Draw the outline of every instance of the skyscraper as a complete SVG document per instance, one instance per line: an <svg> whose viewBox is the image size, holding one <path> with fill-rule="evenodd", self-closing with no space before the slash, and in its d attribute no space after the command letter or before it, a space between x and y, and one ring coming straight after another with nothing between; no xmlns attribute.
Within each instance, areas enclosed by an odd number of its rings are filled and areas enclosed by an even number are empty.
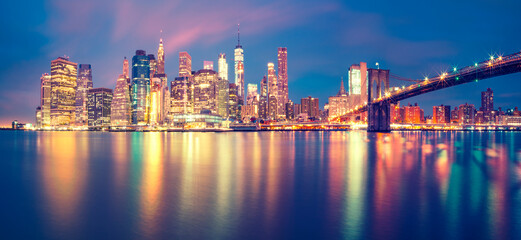
<svg viewBox="0 0 521 240"><path fill-rule="evenodd" d="M283 118L285 118L285 104L288 102L289 98L288 85L287 62L287 48L285 47L279 47L278 50L278 78L279 104L279 115L283 114Z"/></svg>
<svg viewBox="0 0 521 240"><path fill-rule="evenodd" d="M158 56L157 63L157 73L160 74L164 74L165 72L165 56L163 42L162 38L161 37L160 39L157 56Z"/></svg>
<svg viewBox="0 0 521 240"><path fill-rule="evenodd" d="M217 114L218 90L218 75L216 71L203 69L196 72L194 76L194 112L199 113L203 110L210 110L213 114Z"/></svg>
<svg viewBox="0 0 521 240"><path fill-rule="evenodd" d="M186 52L180 52L179 55L179 76L181 77L190 76L192 71L192 60L190 55Z"/></svg>
<svg viewBox="0 0 521 240"><path fill-rule="evenodd" d="M491 123L495 122L495 118L496 112L494 111L493 98L493 92L491 88L487 88L487 90L483 92L481 92L481 109L480 109L483 113L483 123Z"/></svg>
<svg viewBox="0 0 521 240"><path fill-rule="evenodd" d="M229 98L228 109L229 113L228 116L232 119L237 119L239 116L238 111L239 113L238 104L238 88L235 83L230 83L229 86Z"/></svg>
<svg viewBox="0 0 521 240"><path fill-rule="evenodd" d="M238 43L234 51L234 57L235 63L234 67L235 77L235 83L237 87L239 103L243 103L244 101L244 51L240 43L240 37L239 24L238 26ZM242 67L239 66L242 65Z"/></svg>
<svg viewBox="0 0 521 240"><path fill-rule="evenodd" d="M88 122L87 100L87 94L89 89L93 88L92 73L91 64L79 64L78 68L77 87L75 101L76 108L75 111L75 126L87 126Z"/></svg>
<svg viewBox="0 0 521 240"><path fill-rule="evenodd" d="M433 110L432 123L450 123L451 121L451 113L450 106L441 104L443 105L437 106L433 106Z"/></svg>
<svg viewBox="0 0 521 240"><path fill-rule="evenodd" d="M129 62L127 58L125 57L124 56L123 68L123 72L122 72L125 78L130 78L129 73Z"/></svg>
<svg viewBox="0 0 521 240"><path fill-rule="evenodd" d="M171 87L170 88L171 92L170 96L171 104L171 114L173 115L182 114L193 113L193 106L194 98L193 100L194 93L193 82L191 81L191 77L186 76L184 77L178 77L174 79L171 83Z"/></svg>
<svg viewBox="0 0 521 240"><path fill-rule="evenodd" d="M50 110L51 122L51 126L56 127L62 126L67 127L74 123L75 113L76 92L77 80L77 63L69 61L68 57L59 57L51 62L51 106Z"/></svg>
<svg viewBox="0 0 521 240"><path fill-rule="evenodd" d="M112 89L102 88L92 88L94 89L89 89L88 94L88 127L106 127L110 126L111 114L111 106L113 95Z"/></svg>
<svg viewBox="0 0 521 240"><path fill-rule="evenodd" d="M344 87L343 77L341 81L340 89L336 96L333 96L329 97L329 116L330 118L339 116L344 114L349 108L349 96L346 91Z"/></svg>
<svg viewBox="0 0 521 240"><path fill-rule="evenodd" d="M219 77L224 80L228 81L228 65L226 59L226 54L222 53L220 53L218 57L218 69Z"/></svg>
<svg viewBox="0 0 521 240"><path fill-rule="evenodd" d="M128 126L131 122L131 108L129 83L129 79L123 74L120 74L117 80L116 85L113 96L113 100L111 106L111 126Z"/></svg>
<svg viewBox="0 0 521 240"><path fill-rule="evenodd" d="M353 106L359 105L363 103L367 100L367 65L364 61L359 64L354 64L350 67L348 77L349 75L349 91L350 105Z"/></svg>
<svg viewBox="0 0 521 240"><path fill-rule="evenodd" d="M137 50L135 55L132 59L132 86L131 88L132 124L139 125L144 125L148 123L149 118L150 76L150 63L149 58L144 50Z"/></svg>
<svg viewBox="0 0 521 240"><path fill-rule="evenodd" d="M266 76L264 76L261 81L260 87L261 85L259 104L259 118L263 119L267 119L268 111L268 87L267 80Z"/></svg>
<svg viewBox="0 0 521 240"><path fill-rule="evenodd" d="M51 123L50 111L51 107L51 77L52 76L47 73L43 73L41 77L41 97L40 101L41 111L41 126L39 127L49 127Z"/></svg>
<svg viewBox="0 0 521 240"><path fill-rule="evenodd" d="M252 84L250 82L247 86L247 104L250 105L254 105L255 102L259 100L258 87L258 85L256 84Z"/></svg>
<svg viewBox="0 0 521 240"><path fill-rule="evenodd" d="M269 64L268 62L268 74L267 78L268 84L268 114L271 119L278 119L279 111L278 113L279 108L278 103L279 99L278 98L278 93L277 77L275 73L274 64L270 62Z"/></svg>

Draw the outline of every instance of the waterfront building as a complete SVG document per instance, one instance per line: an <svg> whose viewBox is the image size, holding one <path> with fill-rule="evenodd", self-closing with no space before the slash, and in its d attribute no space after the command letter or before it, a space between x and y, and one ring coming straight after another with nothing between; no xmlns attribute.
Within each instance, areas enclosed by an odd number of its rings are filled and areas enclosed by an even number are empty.
<svg viewBox="0 0 521 240"><path fill-rule="evenodd" d="M192 73L192 60L190 55L186 52L180 52L179 55L179 77L181 77L190 76Z"/></svg>
<svg viewBox="0 0 521 240"><path fill-rule="evenodd" d="M300 104L296 104L295 102L294 107L294 114L295 118L302 113L302 105Z"/></svg>
<svg viewBox="0 0 521 240"><path fill-rule="evenodd" d="M41 117L41 124L37 127L50 127L51 125L51 115L50 117L51 109L51 77L52 76L47 73L43 73L40 79L41 81L40 97Z"/></svg>
<svg viewBox="0 0 521 240"><path fill-rule="evenodd" d="M170 92L171 92L170 96L171 104L171 114L174 116L180 114L189 114L194 113L193 105L194 101L194 97L193 76L185 76L183 77L178 77L174 79L171 83Z"/></svg>
<svg viewBox="0 0 521 240"><path fill-rule="evenodd" d="M113 100L111 106L111 126L125 126L130 125L131 121L131 112L130 89L130 79L123 74L118 76L115 88L113 94Z"/></svg>
<svg viewBox="0 0 521 240"><path fill-rule="evenodd" d="M228 109L229 113L228 114L229 118L236 120L237 120L240 114L237 112L239 112L239 108L238 89L237 85L233 83L230 83L229 86L229 94Z"/></svg>
<svg viewBox="0 0 521 240"><path fill-rule="evenodd" d="M367 101L367 64L364 62L360 62L360 64L353 64L349 69L348 78L349 76L349 92L350 106L356 106L361 104Z"/></svg>
<svg viewBox="0 0 521 240"><path fill-rule="evenodd" d="M459 121L459 111L458 107L455 107L451 112L451 123L458 123Z"/></svg>
<svg viewBox="0 0 521 240"><path fill-rule="evenodd" d="M35 113L36 119L35 117L36 122L36 126L37 128L41 128L42 126L42 115L41 106L38 106L36 109Z"/></svg>
<svg viewBox="0 0 521 240"><path fill-rule="evenodd" d="M145 125L149 123L150 99L150 63L149 58L144 50L137 50L135 55L132 59L132 79L131 92L132 120L132 124L137 125Z"/></svg>
<svg viewBox="0 0 521 240"><path fill-rule="evenodd" d="M349 109L349 96L347 92L344 87L343 77L341 81L340 89L336 96L332 96L328 98L329 102L328 114L329 118L333 118L345 114Z"/></svg>
<svg viewBox="0 0 521 240"><path fill-rule="evenodd" d="M213 61L204 61L203 64L203 69L208 70L214 70L213 63Z"/></svg>
<svg viewBox="0 0 521 240"><path fill-rule="evenodd" d="M257 119L258 117L258 105L245 105L241 106L241 113L242 121L245 122L250 122L254 119Z"/></svg>
<svg viewBox="0 0 521 240"><path fill-rule="evenodd" d="M263 119L267 119L268 115L268 87L267 80L266 76L263 76L260 86L261 86L259 101L259 118Z"/></svg>
<svg viewBox="0 0 521 240"><path fill-rule="evenodd" d="M391 123L403 123L405 119L405 109L400 107L400 103L399 102L395 104L391 104Z"/></svg>
<svg viewBox="0 0 521 240"><path fill-rule="evenodd" d="M279 111L278 109L279 118L283 119L286 117L285 110L285 105L289 99L288 83L287 64L287 47L278 47L278 76L277 80L278 86L278 103Z"/></svg>
<svg viewBox="0 0 521 240"><path fill-rule="evenodd" d="M75 102L75 126L87 126L88 121L87 100L87 93L89 89L93 88L92 73L92 69L90 64L79 64L78 69L77 84Z"/></svg>
<svg viewBox="0 0 521 240"><path fill-rule="evenodd" d="M194 76L194 112L198 113L203 109L210 110L212 114L218 114L217 108L218 96L218 80L219 80L217 72L210 70L203 69L196 72Z"/></svg>
<svg viewBox="0 0 521 240"><path fill-rule="evenodd" d="M424 112L416 102L414 105L409 104L408 106L404 106L404 114L405 116L404 123L408 123L419 124L424 122Z"/></svg>
<svg viewBox="0 0 521 240"><path fill-rule="evenodd" d="M106 127L110 127L111 113L111 107L113 96L112 89L102 88L93 88L88 90L88 124L89 128Z"/></svg>
<svg viewBox="0 0 521 240"><path fill-rule="evenodd" d="M441 104L443 105L437 106L433 106L433 110L432 123L441 123L446 124L451 122L451 113L450 106Z"/></svg>
<svg viewBox="0 0 521 240"><path fill-rule="evenodd" d="M235 85L237 86L238 96L238 101L241 106L244 101L244 51L240 43L240 32L238 27L238 42L236 47L234 51L234 59Z"/></svg>
<svg viewBox="0 0 521 240"><path fill-rule="evenodd" d="M484 124L494 123L495 115L496 115L494 110L493 101L493 92L491 88L487 88L487 90L483 92L481 92L481 106L480 111L484 112L483 113L483 119L480 119L479 123L486 123Z"/></svg>
<svg viewBox="0 0 521 240"><path fill-rule="evenodd" d="M291 100L287 100L289 101L285 104L285 109L286 119L289 120L294 120L295 116L294 108L294 104Z"/></svg>
<svg viewBox="0 0 521 240"><path fill-rule="evenodd" d="M229 82L227 79L223 79L220 77L218 77L218 87L217 85L218 91L218 115L222 116L223 118L227 118L229 113L228 109L229 95Z"/></svg>
<svg viewBox="0 0 521 240"><path fill-rule="evenodd" d="M76 103L77 72L77 63L71 62L68 57L59 57L51 62L51 99L50 108L51 126L56 127L68 127L74 123Z"/></svg>
<svg viewBox="0 0 521 240"><path fill-rule="evenodd" d="M308 117L313 118L318 118L320 114L319 101L319 99L317 98L313 98L310 96L301 99L301 113L303 113L307 114Z"/></svg>
<svg viewBox="0 0 521 240"><path fill-rule="evenodd" d="M474 124L475 122L475 116L476 110L473 104L468 104L466 103L459 106L459 110L458 114L459 118L459 123L462 124Z"/></svg>
<svg viewBox="0 0 521 240"><path fill-rule="evenodd" d="M274 64L270 62L270 63L267 64L268 68L267 83L268 81L268 117L274 120L278 119L278 114L279 116L278 109L279 111L278 102L278 93L279 95L278 89L277 78L274 67Z"/></svg>

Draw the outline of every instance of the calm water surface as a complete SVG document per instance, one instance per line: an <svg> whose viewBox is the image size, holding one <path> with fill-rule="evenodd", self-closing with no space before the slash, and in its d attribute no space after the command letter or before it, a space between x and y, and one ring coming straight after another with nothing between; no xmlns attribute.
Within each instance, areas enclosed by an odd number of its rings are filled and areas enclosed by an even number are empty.
<svg viewBox="0 0 521 240"><path fill-rule="evenodd" d="M0 185L2 192L0 199L0 239L7 239L513 239L521 239L521 132L396 132L389 134L373 134L360 131L342 132L166 133L40 132L0 131Z"/></svg>

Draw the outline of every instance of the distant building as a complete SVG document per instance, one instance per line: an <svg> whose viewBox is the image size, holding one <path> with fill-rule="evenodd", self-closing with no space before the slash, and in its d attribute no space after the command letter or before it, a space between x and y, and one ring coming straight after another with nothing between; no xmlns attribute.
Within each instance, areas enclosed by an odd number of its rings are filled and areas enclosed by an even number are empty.
<svg viewBox="0 0 521 240"><path fill-rule="evenodd" d="M319 103L319 99L317 98L313 98L310 96L306 97L308 98L302 98L301 101L301 113L305 113L311 118L318 118L320 113Z"/></svg>
<svg viewBox="0 0 521 240"><path fill-rule="evenodd" d="M218 56L218 69L219 77L224 80L228 81L228 65L226 59L226 54L222 53L221 52Z"/></svg>
<svg viewBox="0 0 521 240"><path fill-rule="evenodd" d="M170 113L174 116L180 114L189 114L194 113L193 103L194 99L193 77L190 75L182 77L177 77L171 82L170 93L170 98L171 104Z"/></svg>
<svg viewBox="0 0 521 240"><path fill-rule="evenodd" d="M295 102L294 107L294 114L295 118L302 113L302 105L300 104L296 104Z"/></svg>
<svg viewBox="0 0 521 240"><path fill-rule="evenodd" d="M74 123L76 104L77 70L77 63L69 61L68 57L59 57L51 62L51 101L50 106L51 126L56 127L62 126L67 127Z"/></svg>
<svg viewBox="0 0 521 240"><path fill-rule="evenodd" d="M232 83L230 83L229 86L229 100L228 107L229 115L228 113L229 118L237 120L240 115L239 113L238 92L238 88L236 84Z"/></svg>
<svg viewBox="0 0 521 240"><path fill-rule="evenodd" d="M294 103L290 100L285 104L285 108L286 118L288 120L294 120L295 118Z"/></svg>
<svg viewBox="0 0 521 240"><path fill-rule="evenodd" d="M238 28L238 42L236 47L234 51L234 65L235 79L234 83L237 88L237 92L238 104L242 105L244 101L244 51L240 43L240 33Z"/></svg>
<svg viewBox="0 0 521 240"><path fill-rule="evenodd" d="M285 111L285 105L289 100L288 82L287 61L287 47L278 47L278 76L277 80L278 96L278 105L279 111L278 109L279 118L283 120L286 116Z"/></svg>
<svg viewBox="0 0 521 240"><path fill-rule="evenodd" d="M344 114L348 111L349 107L349 96L347 92L344 87L344 83L342 78L341 81L340 89L336 96L333 96L329 97L329 106L328 110L329 118L340 116Z"/></svg>
<svg viewBox="0 0 521 240"><path fill-rule="evenodd" d="M218 109L217 113L224 118L227 118L229 113L228 109L229 95L229 81L226 79L222 79L220 76L218 79L218 105Z"/></svg>
<svg viewBox="0 0 521 240"><path fill-rule="evenodd" d="M218 90L218 86L219 80L217 72L211 70L207 70L203 69L198 71L194 74L194 112L198 113L205 109L210 110L212 114L217 114Z"/></svg>
<svg viewBox="0 0 521 240"><path fill-rule="evenodd" d="M405 109L402 107L401 109L399 102L395 104L391 104L391 123L404 123L405 121Z"/></svg>
<svg viewBox="0 0 521 240"><path fill-rule="evenodd" d="M459 111L458 107L455 107L451 112L451 123L459 123Z"/></svg>
<svg viewBox="0 0 521 240"><path fill-rule="evenodd" d="M450 123L451 121L451 115L450 106L446 105L441 105L439 106L433 106L433 110L432 123L444 123L442 124Z"/></svg>
<svg viewBox="0 0 521 240"><path fill-rule="evenodd" d="M88 91L88 127L106 127L110 126L111 112L111 106L113 97L113 93L111 89L103 88L93 88Z"/></svg>
<svg viewBox="0 0 521 240"><path fill-rule="evenodd" d="M208 70L214 70L213 63L213 61L204 61L203 64L203 69Z"/></svg>
<svg viewBox="0 0 521 240"><path fill-rule="evenodd" d="M268 118L275 120L278 119L279 114L278 97L279 92L278 89L277 78L274 67L274 64L270 62L267 66L268 66L268 74L267 78L268 86Z"/></svg>
<svg viewBox="0 0 521 240"><path fill-rule="evenodd" d="M478 110L482 111L482 116L479 120L477 119L479 123L490 124L488 123L493 123L495 122L495 118L496 112L494 111L493 98L493 91L489 88L487 88L487 90L483 92L481 92L481 108Z"/></svg>
<svg viewBox="0 0 521 240"><path fill-rule="evenodd" d="M474 106L474 105L465 103L467 104L460 105L459 108L458 117L459 115L459 121L457 121L461 124L474 124L475 122L475 116L476 110Z"/></svg>
<svg viewBox="0 0 521 240"><path fill-rule="evenodd" d="M150 103L149 99L150 93L150 63L149 58L144 50L137 50L135 55L132 59L132 79L131 92L132 120L132 124L137 125L145 125L149 123L149 119Z"/></svg>
<svg viewBox="0 0 521 240"><path fill-rule="evenodd" d="M130 89L130 79L122 73L118 77L114 91L113 96L113 100L111 106L111 126L126 126L131 124L131 112Z"/></svg>
<svg viewBox="0 0 521 240"><path fill-rule="evenodd" d="M186 52L180 52L179 55L179 77L183 77L190 76L192 71L192 60L190 55Z"/></svg>
<svg viewBox="0 0 521 240"><path fill-rule="evenodd" d="M267 80L266 76L264 76L261 81L260 87L261 86L259 101L259 118L262 119L267 119L268 117L268 87Z"/></svg>
<svg viewBox="0 0 521 240"><path fill-rule="evenodd" d="M87 104L87 93L89 89L93 88L92 73L92 69L90 64L79 64L78 69L77 84L77 88L75 100L75 126L87 126L88 117Z"/></svg>
<svg viewBox="0 0 521 240"><path fill-rule="evenodd" d="M416 124L423 123L424 121L424 112L416 102L414 105L409 105L404 107L405 118L404 121L406 123L411 123Z"/></svg>
<svg viewBox="0 0 521 240"><path fill-rule="evenodd" d="M40 96L41 118L41 123L39 127L50 127L51 125L51 75L44 73L40 79L41 81Z"/></svg>
<svg viewBox="0 0 521 240"><path fill-rule="evenodd" d="M349 80L349 97L351 106L356 106L361 104L367 101L367 65L364 61L359 64L353 64L349 69L349 74L348 72Z"/></svg>

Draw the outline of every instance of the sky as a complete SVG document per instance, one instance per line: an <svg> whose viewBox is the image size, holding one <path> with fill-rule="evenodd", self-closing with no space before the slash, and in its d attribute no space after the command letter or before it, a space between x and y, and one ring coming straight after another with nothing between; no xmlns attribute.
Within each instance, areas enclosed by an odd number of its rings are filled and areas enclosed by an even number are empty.
<svg viewBox="0 0 521 240"><path fill-rule="evenodd" d="M178 52L187 51L192 57L193 70L202 69L204 60L213 61L216 68L218 53L225 53L229 64L229 77L233 80L233 51L237 43L237 24L240 23L241 41L245 56L245 83L259 83L267 71L267 62L277 62L277 47L288 47L288 59L289 97L298 104L306 96L318 97L322 109L328 97L338 93L341 77L347 78L347 71L352 64L367 62L368 67L374 67L376 62L393 74L412 79L422 79L426 76L435 76L455 66L462 67L487 59L492 53L505 55L521 51L521 0L478 0L398 1L270 0L170 1L100 0L79 1L73 0L54 0L44 1L30 0L26 1L8 1L2 4L4 10L0 17L2 56L0 64L0 125L8 125L16 119L22 122L35 122L35 109L39 104L40 75L50 72L50 61L60 56L68 55L73 62L92 65L94 87L114 88L117 77L121 72L123 57L131 58L139 48L156 55L160 36L165 44L165 71L171 81L178 74ZM494 91L494 107L508 108L521 105L521 74L518 73L436 91L406 100L401 104L418 103L425 111L426 115L432 114L432 106L442 104L455 106L468 102L480 107L480 92L489 87ZM409 85L409 82L390 80L393 86Z"/></svg>

